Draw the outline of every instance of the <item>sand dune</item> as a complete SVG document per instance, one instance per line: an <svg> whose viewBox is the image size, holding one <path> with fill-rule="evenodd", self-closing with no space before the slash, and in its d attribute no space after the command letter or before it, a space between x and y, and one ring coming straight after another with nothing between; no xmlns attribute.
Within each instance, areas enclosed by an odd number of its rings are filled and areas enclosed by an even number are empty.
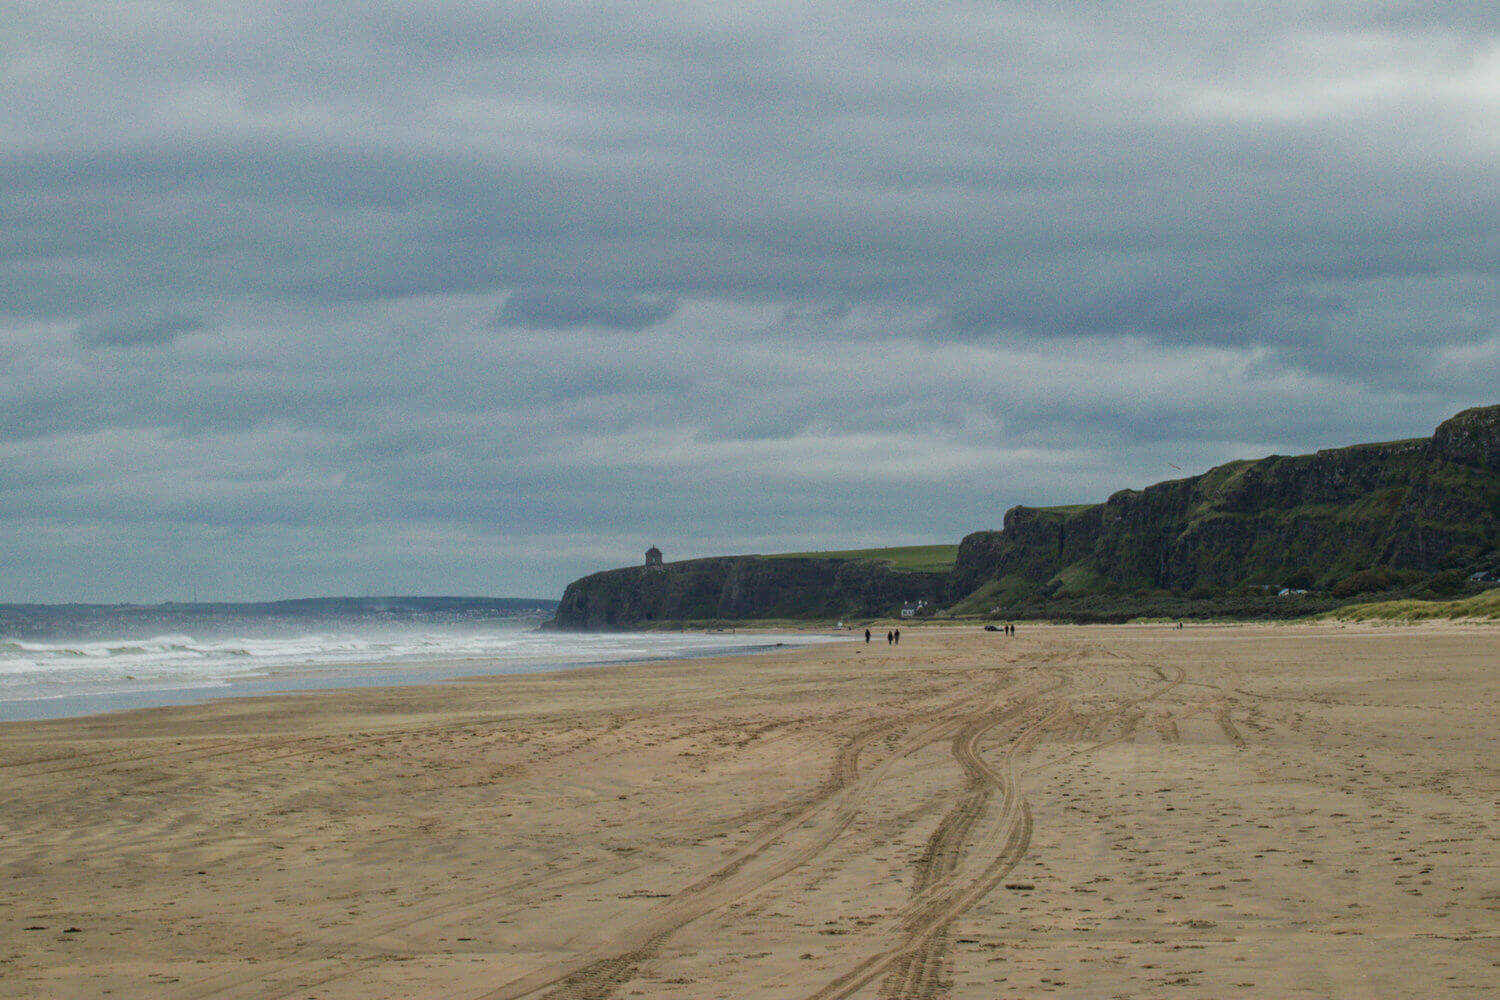
<svg viewBox="0 0 1500 1000"><path fill-rule="evenodd" d="M1022 628L1015 639L971 629L909 629L899 647L858 643L737 659L668 663L380 691L329 692L0 727L0 993L7 997L296 998L833 998L1490 996L1500 979L1500 856L1495 831L1500 772L1494 730L1500 696L1500 627L1450 625L1395 628L1317 626Z"/></svg>

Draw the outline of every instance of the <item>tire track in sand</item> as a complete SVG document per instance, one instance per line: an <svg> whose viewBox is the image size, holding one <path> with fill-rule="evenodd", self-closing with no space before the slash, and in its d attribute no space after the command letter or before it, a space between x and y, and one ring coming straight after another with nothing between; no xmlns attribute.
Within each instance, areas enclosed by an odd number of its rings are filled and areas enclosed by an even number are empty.
<svg viewBox="0 0 1500 1000"><path fill-rule="evenodd" d="M1234 722L1232 717L1229 703L1225 701L1217 705L1214 712L1214 718L1231 743L1241 749L1247 745L1247 741Z"/></svg>
<svg viewBox="0 0 1500 1000"><path fill-rule="evenodd" d="M450 924L480 916L482 910L523 890L536 890L546 885L559 886L600 867L597 861L583 861L557 869L516 878L456 901L449 894L435 904L391 907L389 919L375 921L357 943L365 951L351 958L349 939L325 942L301 949L297 955L257 970L251 975L233 972L194 982L186 993L172 994L186 1000L246 996L270 998L305 996L308 990L352 976L389 953L391 947L378 943L390 936L437 924ZM912 717L879 722L856 731L841 745L830 774L816 790L790 803L759 807L727 820L716 821L698 830L698 838L715 835L728 825L744 826L767 815L805 814L809 808L837 793L857 772L859 755L865 746L912 722ZM620 876L646 867L638 861L609 868L604 877ZM687 815L676 815L663 820L688 820Z"/></svg>
<svg viewBox="0 0 1500 1000"><path fill-rule="evenodd" d="M919 898L929 895L934 887L951 879L961 860L964 846L975 824L984 813L995 790L981 770L973 766L961 749L976 734L975 725L988 730L994 723L983 719L954 737L953 753L965 773L965 790L962 797L939 822L916 863L912 896ZM947 929L946 925L929 937L919 949L902 955L887 975L881 987L881 996L893 998L921 995L924 984L934 980L940 973L941 956L947 951ZM1029 705L1018 705L1011 717L1025 710Z"/></svg>
<svg viewBox="0 0 1500 1000"><path fill-rule="evenodd" d="M997 693L962 700L944 709L875 724L855 734L843 747L824 786L805 807L761 835L712 872L677 893L621 941L625 948L571 969L543 969L484 994L474 1000L513 1000L541 994L546 1000L602 1000L636 975L639 968L653 957L670 936L688 924L771 883L821 855L855 819L867 799L895 764L924 748L974 726L975 721L993 715L993 709L973 710L975 701L989 702ZM860 758L874 740L924 723L900 742L893 753L863 775L860 771Z"/></svg>
<svg viewBox="0 0 1500 1000"><path fill-rule="evenodd" d="M1103 717L1117 719L1133 708L1157 699L1185 682L1186 672L1183 668L1174 668L1176 676L1169 679L1159 667L1152 665L1151 670L1163 682L1142 696L1123 702ZM1092 754L1121 742L1133 735L1134 725L1126 727L1115 736L1095 742L1056 758L1036 765L1028 769L1027 773L1036 773L1056 767L1081 757ZM1171 724L1172 732L1176 731L1176 716L1169 716L1166 721Z"/></svg>
<svg viewBox="0 0 1500 1000"><path fill-rule="evenodd" d="M942 975L950 942L949 926L960 911L950 907L962 887L954 883L971 832L998 793L1006 806L988 835L968 855L994 858L968 890L983 888L961 908L966 909L987 894L1024 855L1030 839L1030 814L1015 785L1014 756L1049 725L1071 714L1067 703L1053 703L1050 707L1031 702L978 721L953 739L953 756L964 773L968 793L940 822L918 864L912 900L904 926L910 945L895 955L883 979L879 994L891 1000L910 1000L933 997L942 989ZM1030 725L1021 727L1007 752L1001 770L990 766L979 751L979 743L994 730L1019 718L1031 718ZM1070 678L1060 675L1059 682L1043 694L1053 694L1067 685Z"/></svg>
<svg viewBox="0 0 1500 1000"><path fill-rule="evenodd" d="M1000 814L980 852L992 859L969 880L933 880L925 894L916 898L897 943L865 959L809 996L809 1000L844 1000L883 976L893 976L888 988L893 996L933 996L942 952L934 945L944 942L947 925L991 892L1019 863L1029 847L1032 829L1031 812L1017 786L1015 758L1031 746L1048 725L1067 715L1067 703L1055 703L1030 709L1021 716L1032 720L1017 728L999 766L991 765L977 749L979 741L1004 722L1003 713L991 714L980 723L967 726L961 739L954 739L954 752L966 774L972 773L1003 802Z"/></svg>
<svg viewBox="0 0 1500 1000"><path fill-rule="evenodd" d="M1031 721L1017 730L998 769L988 763L977 748L988 733L1020 713L1000 713L967 730L954 739L954 754L966 776L967 793L942 820L919 861L915 894L901 942L868 959L811 996L811 1000L840 1000L856 993L883 975L879 994L888 1000L930 1000L942 991L943 964L948 947L950 922L989 894L1019 863L1030 843L1032 818L1017 785L1015 760L1055 724L1073 715L1070 703L1065 701L1028 713ZM993 858L968 884L953 882L968 835L997 792L1005 806L985 841L975 845L971 855ZM1119 719L1135 706L1157 699L1184 681L1185 672L1177 669L1173 678L1152 667L1162 683L1140 697L1123 702L1103 717ZM1131 726L1124 733L1069 756L1092 752L1127 737ZM1069 677L1061 673L1059 683L1044 694L1051 694L1068 684Z"/></svg>
<svg viewBox="0 0 1500 1000"><path fill-rule="evenodd" d="M829 779L802 809L758 837L717 868L680 891L650 915L621 942L626 948L571 969L545 968L480 996L477 1000L513 1000L542 993L548 1000L598 1000L611 994L620 984L634 977L638 968L652 957L671 934L696 919L772 881L817 856L848 826L864 796L848 793L870 785L869 779L858 784L859 759L870 743L902 728L909 720L881 722L858 733L841 749ZM945 735L930 729L905 741L895 754L876 769L882 774L892 763ZM823 823L809 842L788 850L784 849L800 829ZM954 722L936 728L950 730ZM782 844L782 853L771 850Z"/></svg>

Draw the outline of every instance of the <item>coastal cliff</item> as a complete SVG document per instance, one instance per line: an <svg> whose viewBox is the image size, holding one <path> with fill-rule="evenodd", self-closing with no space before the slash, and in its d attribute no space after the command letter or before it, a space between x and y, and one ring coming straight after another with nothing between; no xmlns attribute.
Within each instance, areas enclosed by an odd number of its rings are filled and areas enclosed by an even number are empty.
<svg viewBox="0 0 1500 1000"><path fill-rule="evenodd" d="M736 556L698 559L660 565L623 568L596 573L569 584L558 607L555 620L556 627L587 629L622 628L673 622L761 619L832 619L891 615L908 602L935 600L945 581L945 574L897 570L877 560L798 557Z"/></svg>
<svg viewBox="0 0 1500 1000"><path fill-rule="evenodd" d="M951 614L1040 616L1117 621L1142 614L1280 617L1323 610L1365 592L1461 586L1469 575L1500 573L1500 405L1464 411L1439 425L1432 437L1230 462L1188 478L1115 493L1100 503L1054 508L1015 507L1005 513L1001 529L976 532L962 539L950 570L918 573L877 559L745 556L693 560L595 573L569 585L557 610L556 625L569 628L622 628L662 622L860 618L893 615L906 603L927 602L924 614L944 606ZM1282 589L1309 595L1299 603L1276 599Z"/></svg>
<svg viewBox="0 0 1500 1000"><path fill-rule="evenodd" d="M1093 593L1163 591L1210 593L1236 587L1280 586L1290 581L1328 589L1352 574L1378 567L1420 574L1476 568L1497 557L1500 534L1500 406L1466 411L1441 424L1432 438L1329 449L1310 455L1230 462L1193 477L1116 493L1100 504L1062 508L1012 508L1001 530L977 532L964 538L944 596L959 602L988 586L999 604L1072 597Z"/></svg>

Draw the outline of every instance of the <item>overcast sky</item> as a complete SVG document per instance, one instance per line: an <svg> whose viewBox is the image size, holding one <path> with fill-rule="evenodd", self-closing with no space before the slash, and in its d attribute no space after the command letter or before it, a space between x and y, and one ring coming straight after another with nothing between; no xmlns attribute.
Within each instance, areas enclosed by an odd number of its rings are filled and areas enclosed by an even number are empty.
<svg viewBox="0 0 1500 1000"><path fill-rule="evenodd" d="M1009 506L1087 501L1238 458L1423 434L1457 410L1500 399L1500 13L1475 2L877 2L834 4L658 2L86 2L11 0L0 8L0 601L141 601L403 593L556 596L575 575L637 561L654 542L668 557L949 541L998 523Z"/></svg>

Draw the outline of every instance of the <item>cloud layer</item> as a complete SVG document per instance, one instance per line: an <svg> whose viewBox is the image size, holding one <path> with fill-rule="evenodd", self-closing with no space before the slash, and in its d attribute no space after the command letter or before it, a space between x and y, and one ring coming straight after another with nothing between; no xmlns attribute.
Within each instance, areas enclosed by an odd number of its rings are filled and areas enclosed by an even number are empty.
<svg viewBox="0 0 1500 1000"><path fill-rule="evenodd" d="M1492 402L1500 370L1500 139L1500 17L1466 4L1172 4L1148 9L1080 2L858 4L824 15L785 6L543 2L486 10L467 4L373 4L335 13L317 4L11 4L0 16L8 47L0 122L0 516L6 519L3 578L13 599L156 599L182 596L186 583L223 598L390 591L554 594L573 574L633 560L654 541L670 556L947 539L996 523L1009 504L1087 500L1234 457L1420 434L1457 408Z"/></svg>

